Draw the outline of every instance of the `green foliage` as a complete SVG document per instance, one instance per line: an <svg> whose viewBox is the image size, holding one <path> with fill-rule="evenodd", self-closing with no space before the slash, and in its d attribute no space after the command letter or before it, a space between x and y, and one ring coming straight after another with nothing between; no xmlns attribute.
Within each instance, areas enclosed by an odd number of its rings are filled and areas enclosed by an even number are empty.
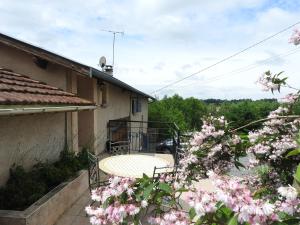
<svg viewBox="0 0 300 225"><path fill-rule="evenodd" d="M288 157L298 155L300 154L300 149L295 149L291 151L285 156Z"/></svg>
<svg viewBox="0 0 300 225"><path fill-rule="evenodd" d="M26 171L22 166L13 166L10 170L10 176L5 186L0 188L0 209L11 210L23 210L32 204L52 189L61 183L75 176L79 170L87 168L87 150L83 150L77 155L70 151L65 150L60 153L60 159L54 163L45 162L45 163L40 162L33 166L33 167L30 171Z"/></svg>
<svg viewBox="0 0 300 225"><path fill-rule="evenodd" d="M207 114L207 108L205 104L200 100L194 98L190 98L184 99L178 95L174 95L173 97L166 97L159 101L154 102L149 105L149 121L158 121L171 122L175 122L181 130L185 131L186 130L192 130L197 129L199 130L202 124L201 119L203 116Z"/></svg>
<svg viewBox="0 0 300 225"><path fill-rule="evenodd" d="M178 206L178 200L181 194L182 193L187 191L186 189L174 190L171 185L171 184L163 182L160 182L151 178L144 174L145 175L141 178L137 179L134 185L134 193L135 191L134 197L135 201L139 202L143 200L147 200L148 204L154 206L154 207L153 211L149 214L159 214L163 212L162 205L165 205L171 208L177 206Z"/></svg>
<svg viewBox="0 0 300 225"><path fill-rule="evenodd" d="M194 98L188 98L184 99L178 95L175 95L171 97L165 97L161 100L154 102L149 105L149 121L154 121L175 122L182 131L200 130L202 123L201 119L205 116L210 114L216 116L224 115L227 120L231 122L230 127L236 128L256 120L264 118L270 113L268 112L275 110L279 105L277 101L273 99L266 99L253 101L249 99L237 100L227 100L213 99L201 100ZM258 123L244 129L241 131L246 132L250 130L259 128L260 124ZM294 109L300 112L300 105Z"/></svg>
<svg viewBox="0 0 300 225"><path fill-rule="evenodd" d="M295 180L299 183L300 183L300 163L297 168L296 172L294 176Z"/></svg>
<svg viewBox="0 0 300 225"><path fill-rule="evenodd" d="M218 115L224 115L227 120L231 122L230 126L234 128L240 127L251 122L264 118L268 116L269 112L274 110L280 105L276 101L262 100L253 101L251 100L242 100L237 102L235 101L228 101L223 103L219 106L219 110L215 113ZM247 132L250 130L257 129L261 124L258 123L248 127L242 131Z"/></svg>

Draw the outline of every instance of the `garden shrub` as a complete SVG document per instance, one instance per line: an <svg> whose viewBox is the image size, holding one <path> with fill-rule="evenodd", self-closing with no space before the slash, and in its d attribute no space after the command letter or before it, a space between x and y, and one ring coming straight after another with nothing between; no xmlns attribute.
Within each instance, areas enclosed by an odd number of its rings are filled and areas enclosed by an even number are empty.
<svg viewBox="0 0 300 225"><path fill-rule="evenodd" d="M65 150L61 152L59 160L53 163L45 162L40 162L33 166L33 167L30 171L26 171L22 166L13 166L10 170L10 176L5 186L0 188L0 209L7 210L23 210L25 209L61 183L75 176L79 170L87 168L88 161L87 160L87 149L83 149L77 156L73 151Z"/></svg>

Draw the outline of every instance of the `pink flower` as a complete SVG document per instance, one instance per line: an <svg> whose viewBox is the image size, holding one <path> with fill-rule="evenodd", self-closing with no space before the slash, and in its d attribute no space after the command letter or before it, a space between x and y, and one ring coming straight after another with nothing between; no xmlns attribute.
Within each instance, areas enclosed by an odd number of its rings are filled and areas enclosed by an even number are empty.
<svg viewBox="0 0 300 225"><path fill-rule="evenodd" d="M293 43L295 45L299 45L300 43L300 31L299 29L295 29L293 34L292 35L289 40L289 43Z"/></svg>
<svg viewBox="0 0 300 225"><path fill-rule="evenodd" d="M141 202L141 206L142 208L146 208L148 206L148 202L146 200L142 200Z"/></svg>
<svg viewBox="0 0 300 225"><path fill-rule="evenodd" d="M295 200L297 198L298 194L297 190L293 187L291 186L287 186L289 187L280 187L278 188L278 192L279 194L287 199L291 200Z"/></svg>
<svg viewBox="0 0 300 225"><path fill-rule="evenodd" d="M299 94L289 94L279 100L279 102L289 104L294 104L299 98Z"/></svg>
<svg viewBox="0 0 300 225"><path fill-rule="evenodd" d="M272 82L272 79L265 73L263 73L256 82L257 83L261 85L262 87L262 91L267 91L274 90L272 91L276 90L275 91L279 89L279 85Z"/></svg>
<svg viewBox="0 0 300 225"><path fill-rule="evenodd" d="M149 223L154 225L187 225L191 224L191 223L188 218L188 216L185 212L173 210L170 210L172 211L160 215L156 217L150 217L148 220Z"/></svg>

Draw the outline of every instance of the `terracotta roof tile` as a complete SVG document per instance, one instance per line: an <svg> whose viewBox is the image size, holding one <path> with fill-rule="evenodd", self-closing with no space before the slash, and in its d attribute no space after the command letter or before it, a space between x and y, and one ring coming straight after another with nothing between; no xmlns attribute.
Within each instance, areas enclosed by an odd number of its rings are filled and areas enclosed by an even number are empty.
<svg viewBox="0 0 300 225"><path fill-rule="evenodd" d="M51 86L39 81L31 79L27 76L19 74L7 69L0 68L0 105L21 105L32 104L55 105L94 105L94 103L84 99L78 97L72 93L66 92L56 87Z"/></svg>

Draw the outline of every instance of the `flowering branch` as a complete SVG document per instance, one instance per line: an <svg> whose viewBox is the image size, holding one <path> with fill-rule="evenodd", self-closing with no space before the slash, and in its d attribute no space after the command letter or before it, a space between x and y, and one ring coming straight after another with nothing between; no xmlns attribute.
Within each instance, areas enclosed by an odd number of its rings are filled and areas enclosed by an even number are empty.
<svg viewBox="0 0 300 225"><path fill-rule="evenodd" d="M300 118L300 115L289 115L287 116L278 116L270 118L267 117L267 118L260 119L255 121L253 121L247 124L240 127L236 128L232 130L229 131L233 133L234 133L244 128L251 126L251 125L263 122L274 119L295 119Z"/></svg>

